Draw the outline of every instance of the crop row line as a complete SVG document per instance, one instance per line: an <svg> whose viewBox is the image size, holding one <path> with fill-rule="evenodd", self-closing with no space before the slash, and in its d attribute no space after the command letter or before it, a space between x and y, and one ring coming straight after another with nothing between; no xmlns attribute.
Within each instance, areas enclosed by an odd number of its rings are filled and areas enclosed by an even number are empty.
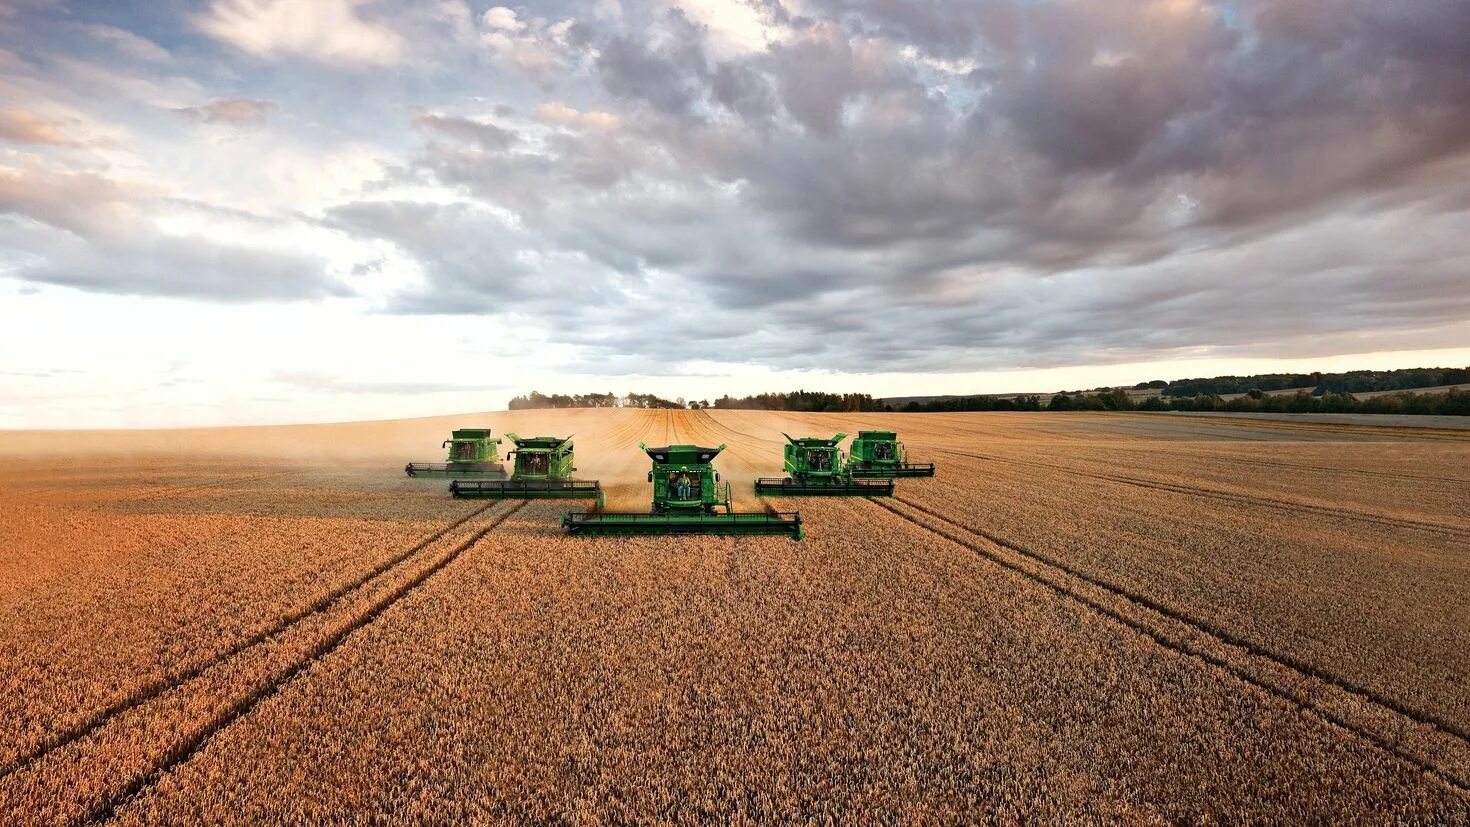
<svg viewBox="0 0 1470 827"><path fill-rule="evenodd" d="M1451 429L1439 429L1415 427L1401 427L1389 425L1332 423L1324 422L1299 422L1247 417L1223 417L1180 412L1167 416L1238 427L1329 433L1337 435L1378 436L1408 439L1417 439L1447 441L1470 441L1470 431ZM1150 418L1158 418L1160 414L1148 412L1122 412L1123 416ZM1119 411L1102 415L1117 416Z"/></svg>
<svg viewBox="0 0 1470 827"><path fill-rule="evenodd" d="M1310 471L1319 471L1337 474L1350 474L1419 482L1441 483L1448 482L1470 484L1470 479L1455 477L1419 475L1369 469L1339 467L1293 463L1223 455L1214 453L1205 455L1184 451L1162 450L1150 447L1148 454L1165 454L1192 459L1208 458L1208 460L1250 466Z"/></svg>
<svg viewBox="0 0 1470 827"><path fill-rule="evenodd" d="M124 499L125 502L144 502L166 497L189 495L200 492L229 486L290 476L299 472L289 470L263 473L247 477L243 477L221 480L215 482L172 488L166 486L145 492L137 496Z"/></svg>
<svg viewBox="0 0 1470 827"><path fill-rule="evenodd" d="M1412 710L1319 669L1276 654L1141 595L1072 568L1065 563L1030 550L982 530L963 525L901 496L895 502L873 499L868 501L931 533L935 534L1146 636L1171 651L1211 664L1279 699L1288 702L1438 778L1463 795L1470 795L1470 757L1470 734L1459 727ZM1394 721L1393 736L1382 735L1347 713L1332 710L1330 700L1366 703L1391 716ZM1439 756L1447 752L1459 755L1460 768L1449 769L1434 763L1424 755ZM1321 694L1332 689L1350 698L1322 698ZM939 524L938 528L899 507L906 507ZM1404 745L1416 737L1421 749L1412 751ZM1431 732L1413 731L1416 724ZM1101 593L1101 597L1087 594L1086 589ZM986 541L980 544L965 534ZM1271 672L1281 673L1273 682Z"/></svg>
<svg viewBox="0 0 1470 827"><path fill-rule="evenodd" d="M340 585L298 610L280 618L272 625L240 640L226 648L173 674L139 687L133 692L103 707L81 721L46 740L0 769L0 780L93 733L118 716L144 704L206 672L211 668L267 641L314 616L328 610L384 573L409 559L462 525L496 505L496 501L491 501L433 532L408 549L382 561L360 576Z"/></svg>
<svg viewBox="0 0 1470 827"><path fill-rule="evenodd" d="M964 525L940 514L919 503L900 497L899 501L908 506L1002 547L1143 606L1172 620L1189 625L1229 645L1242 649L1301 675L1331 685L1424 726L1430 726L1449 734L1470 745L1470 729L1436 715L1409 707L1396 700L1288 654L1276 651L1260 643L1247 640L1213 624L1190 616L1153 598L1087 573L1052 556L1038 552L979 528Z"/></svg>
<svg viewBox="0 0 1470 827"><path fill-rule="evenodd" d="M233 723L249 713L265 700L278 693L297 676L332 653L353 633L370 624L390 608L449 565L528 503L522 500L481 528L446 554L374 602L359 615L316 643L306 654L244 696L220 710L200 729L168 750L150 771L131 780L120 789L97 804L83 820L88 823L104 823L113 819L119 808L133 798L143 794L205 747L218 734Z"/></svg>
<svg viewBox="0 0 1470 827"><path fill-rule="evenodd" d="M697 411L701 418L708 421L712 426L737 437L770 444L779 445L783 444L781 441L759 436L737 429L722 422L705 411Z"/></svg>
<svg viewBox="0 0 1470 827"><path fill-rule="evenodd" d="M1061 465L962 452L949 449L936 449L942 452L985 461L1055 470L1071 475L1150 489L1267 507L1293 512L1301 512L1437 533L1458 537L1470 537L1470 530L1462 526L1416 519L1261 496L1172 482L1085 471Z"/></svg>

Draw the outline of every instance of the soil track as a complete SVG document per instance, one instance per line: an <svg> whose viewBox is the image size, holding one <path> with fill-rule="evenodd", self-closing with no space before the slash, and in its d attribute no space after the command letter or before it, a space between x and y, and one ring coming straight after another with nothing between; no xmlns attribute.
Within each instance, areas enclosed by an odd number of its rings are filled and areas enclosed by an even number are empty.
<svg viewBox="0 0 1470 827"><path fill-rule="evenodd" d="M195 732L172 746L150 771L133 779L94 806L84 819L91 824L111 821L121 803L144 792L207 745L214 736L277 692L305 670L319 662L337 648L351 635L374 621L384 612L460 557L524 505L527 501L522 501L503 511L492 521L476 530L473 535L384 595L378 598L349 621L319 641L302 657L222 709Z"/></svg>
<svg viewBox="0 0 1470 827"><path fill-rule="evenodd" d="M479 506L394 558L335 590L305 610L286 617L269 629L98 711L78 725L59 732L43 744L6 766L0 777L0 812L23 815L23 801L44 797L52 801L52 813L67 820L105 821L120 803L138 794L208 743L213 736L340 645L351 634L359 630L470 549L525 504L523 500L507 509L494 502ZM121 757L75 768L82 755L108 753L114 744L127 745Z"/></svg>
<svg viewBox="0 0 1470 827"><path fill-rule="evenodd" d="M1102 580L979 529L967 527L914 502L898 497L895 502L876 498L870 502L910 522L986 557L1151 638L1162 646L1219 667L1245 681L1324 718L1422 770L1436 774L1461 792L1470 793L1470 733L1459 725L1415 712L1360 686L1286 656L1264 650L1221 629L1214 628L1140 594ZM1322 697L1330 689L1350 697L1346 700ZM1407 733L1419 735L1418 742L1405 745ZM1355 716L1339 710L1356 708L1361 712ZM1170 621L1183 629L1169 629Z"/></svg>
<svg viewBox="0 0 1470 827"><path fill-rule="evenodd" d="M328 611L351 594L365 588L370 582L413 558L451 532L493 507L496 503L490 502L469 512L457 520L437 530L400 554L378 564L360 576L341 584L308 605L281 617L271 625L164 678L138 687L131 693L90 713L82 720L57 731L41 743L0 765L0 781L58 750L95 732L117 716L148 702L238 655L283 633L315 615Z"/></svg>
<svg viewBox="0 0 1470 827"><path fill-rule="evenodd" d="M1242 491L1230 491L1155 479L1089 472L1066 466L937 448L944 453L992 462L1053 470L1075 475L1145 488L1171 491L1297 512L1316 514L1445 534L1457 537L1470 537L1470 526L1449 523L1420 520L1298 501L1258 496Z"/></svg>

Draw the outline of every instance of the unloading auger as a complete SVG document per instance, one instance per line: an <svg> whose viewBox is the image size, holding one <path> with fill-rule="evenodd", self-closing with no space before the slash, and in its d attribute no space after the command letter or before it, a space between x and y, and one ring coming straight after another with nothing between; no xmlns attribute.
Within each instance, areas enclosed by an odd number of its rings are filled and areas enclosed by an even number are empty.
<svg viewBox="0 0 1470 827"><path fill-rule="evenodd" d="M783 496L892 496L894 492L893 479L852 479L843 464L843 457L837 446L847 435L839 433L830 438L814 437L795 438L783 433L787 441L783 450L784 468L789 476L784 478L758 478L755 482L756 495Z"/></svg>
<svg viewBox="0 0 1470 827"><path fill-rule="evenodd" d="M447 461L443 463L408 463L405 467L405 473L411 477L442 478L446 477L499 479L505 476L504 466L497 461L500 439L492 437L491 429L485 428L454 429L450 438L444 441L442 446L448 449Z"/></svg>
<svg viewBox="0 0 1470 827"><path fill-rule="evenodd" d="M575 480L570 477L574 468L574 448L571 436L565 438L548 436L524 438L509 432L506 436L517 447L505 456L508 461L514 458L513 473L509 480L491 480L487 479L455 480L449 486L453 497L463 499L593 499L599 509L604 503L603 491L598 480Z"/></svg>
<svg viewBox="0 0 1470 827"><path fill-rule="evenodd" d="M715 457L728 446L721 444L717 449L683 444L652 448L639 443L653 463L647 478L653 488L652 506L648 513L573 512L564 516L562 524L567 534L601 536L657 535L677 534L736 535L784 534L800 541L804 535L801 518L798 512L734 512L731 506L730 484L720 479L712 464Z"/></svg>

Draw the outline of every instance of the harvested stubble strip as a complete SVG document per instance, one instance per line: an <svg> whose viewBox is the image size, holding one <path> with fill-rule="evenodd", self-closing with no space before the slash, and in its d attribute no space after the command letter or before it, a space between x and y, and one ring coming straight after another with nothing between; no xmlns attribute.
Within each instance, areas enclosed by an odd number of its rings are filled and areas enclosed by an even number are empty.
<svg viewBox="0 0 1470 827"><path fill-rule="evenodd" d="M0 534L7 537L0 565L0 668L10 685L0 698L0 776L22 758L103 712L118 707L276 627L280 619L309 608L339 585L399 553L473 506L451 501L439 490L378 491L377 513L331 501L360 484L360 480L327 480L320 492L264 483L146 504L161 513L136 513L133 503L116 503L116 491L89 492L95 501L87 508L24 503L0 510ZM118 466L134 477L148 474L148 466ZM343 519L344 509L362 516Z"/></svg>
<svg viewBox="0 0 1470 827"><path fill-rule="evenodd" d="M1291 663L1306 665L1460 733L1470 729L1470 691L1462 677L1470 670L1470 627L1461 620L1470 613L1470 542L1404 527L1366 523L1350 524L1316 513L1287 518L1278 510L1078 477L1058 470L1021 468L950 456L945 487L905 486L903 496L970 529L982 530L1165 605Z"/></svg>
<svg viewBox="0 0 1470 827"><path fill-rule="evenodd" d="M398 820L524 822L576 819L702 823L726 820L870 822L1000 820L1244 821L1457 820L1470 815L1465 798L1277 697L1184 655L896 517L875 519L868 503L812 503L809 539L798 550L782 539L567 540L542 524L557 509L534 505L506 525L517 541L484 547L410 597L180 769L119 813L124 823L247 823L323 819L350 807Z"/></svg>
<svg viewBox="0 0 1470 827"><path fill-rule="evenodd" d="M1382 507L1383 492L1375 491L1364 496L1373 501L1373 505L1356 504L1345 506L1303 492L1303 481L1299 480L1290 495L1262 494L1255 485L1243 485L1238 480L1226 485L1201 485L1196 479L1158 473L1158 469L1151 469L1149 474L1141 475L1134 469L1123 470L1113 467L1098 470L1074 465L1063 465L1029 458L1020 458L941 449L942 453L989 463L1016 466L1119 484L1184 494L1238 504L1267 511L1280 511L1306 519L1326 517L1342 521L1369 523L1390 528L1431 532L1455 539L1470 539L1470 522L1425 511L1426 502L1421 496L1415 500L1416 509L1408 513L1385 511ZM1465 507L1462 498L1450 497L1447 507L1456 510Z"/></svg>
<svg viewBox="0 0 1470 827"><path fill-rule="evenodd" d="M89 735L51 752L0 781L0 812L8 819L68 822L105 815L120 801L190 754L205 740L329 650L426 577L454 559L469 543L500 522L517 505L500 503L450 530L427 547L281 632L216 664L191 679L113 717Z"/></svg>
<svg viewBox="0 0 1470 827"><path fill-rule="evenodd" d="M17 760L95 716L141 695L272 628L297 608L307 608L346 577L355 577L413 544L431 527L412 523L243 517L199 519L164 516L79 515L65 530L100 551L94 558L72 560L0 605L0 623L6 631L0 646L0 665L15 686L0 699L0 717L7 735L0 749L0 771L12 768ZM54 537L61 523L53 517L45 522Z"/></svg>
<svg viewBox="0 0 1470 827"><path fill-rule="evenodd" d="M1163 449L1159 446L1108 445L1105 450L1059 450L1056 445L1036 446L1018 458L1060 464L1091 472L1142 474L1215 487L1237 488L1278 498L1308 498L1339 506L1430 519L1450 518L1470 525L1470 481L1460 469L1470 466L1470 446L1413 446L1369 443L1354 446L1350 453L1331 443L1243 444L1224 449L1212 444L1188 443L1184 447Z"/></svg>
<svg viewBox="0 0 1470 827"><path fill-rule="evenodd" d="M1196 657L1302 707L1413 766L1436 774L1461 792L1470 793L1470 740L1377 702L1352 688L1302 671L1267 654L1245 646L1149 600L1069 570L1018 547L1003 544L901 498L877 504L956 543L1023 573L1157 640L1163 646Z"/></svg>

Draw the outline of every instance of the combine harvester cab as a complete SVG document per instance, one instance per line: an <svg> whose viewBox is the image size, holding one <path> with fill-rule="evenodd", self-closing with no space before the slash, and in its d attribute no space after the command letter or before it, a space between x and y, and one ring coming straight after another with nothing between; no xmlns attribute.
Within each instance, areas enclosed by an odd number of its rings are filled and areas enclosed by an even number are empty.
<svg viewBox="0 0 1470 827"><path fill-rule="evenodd" d="M788 442L784 447L784 467L789 476L785 478L760 478L755 481L755 492L762 496L893 496L895 483L891 479L875 480L854 479L848 474L837 446L847 435L839 433L831 438L811 437L795 438L783 433Z"/></svg>
<svg viewBox="0 0 1470 827"><path fill-rule="evenodd" d="M798 540L805 536L800 515L795 512L736 512L731 509L730 484L722 481L712 465L715 457L727 447L723 444L716 448L682 445L652 448L639 444L653 462L648 478L653 488L652 508L649 513L572 512L563 517L563 526L567 533L575 535L614 536L689 534L710 535L786 535Z"/></svg>
<svg viewBox="0 0 1470 827"><path fill-rule="evenodd" d="M889 431L861 431L853 441L847 471L852 478L929 477L935 475L934 463L909 463L902 443L897 440L896 433Z"/></svg>
<svg viewBox="0 0 1470 827"><path fill-rule="evenodd" d="M454 429L450 438L444 441L442 446L448 449L447 461L443 463L410 463L405 466L405 473L411 477L446 478L476 478L503 479L505 475L504 466L497 461L499 438L493 438L489 428Z"/></svg>
<svg viewBox="0 0 1470 827"><path fill-rule="evenodd" d="M455 480L449 485L452 496L459 499L594 499L599 509L603 503L603 492L597 480L573 480L570 475L574 470L574 449L571 437L544 437L523 438L508 432L507 437L517 448L506 455L508 461L514 459L512 477L508 480Z"/></svg>

